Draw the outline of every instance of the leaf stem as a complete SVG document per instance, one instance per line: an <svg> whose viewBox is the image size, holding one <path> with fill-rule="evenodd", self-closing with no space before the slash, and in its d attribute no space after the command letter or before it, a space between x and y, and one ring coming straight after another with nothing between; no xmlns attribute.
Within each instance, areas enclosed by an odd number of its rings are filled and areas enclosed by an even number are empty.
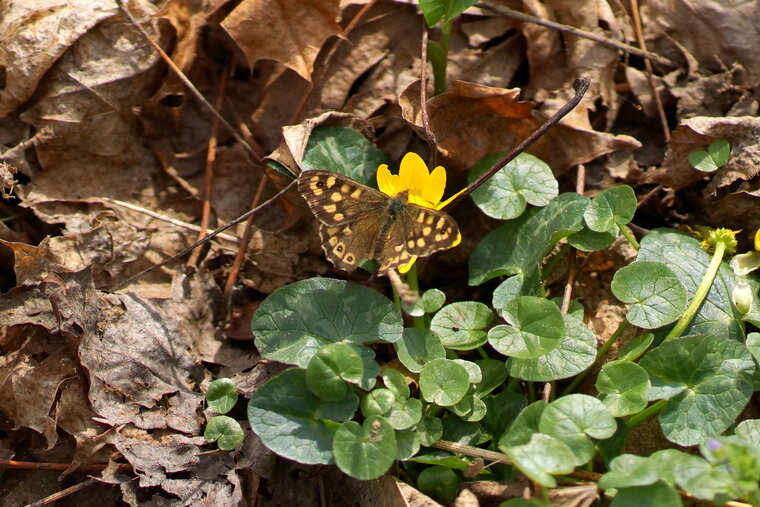
<svg viewBox="0 0 760 507"><path fill-rule="evenodd" d="M419 284L417 272L417 263L414 263L408 272L406 277L406 281L411 291L417 294L418 299L420 297L419 290ZM413 317L413 327L419 329L427 329L425 315L417 317ZM394 289L394 296L396 292Z"/></svg>
<svg viewBox="0 0 760 507"><path fill-rule="evenodd" d="M452 31L452 20L446 20L441 27L441 37L439 45L442 53L441 58L438 65L434 66L434 91L435 95L439 95L445 92L449 45Z"/></svg>
<svg viewBox="0 0 760 507"><path fill-rule="evenodd" d="M722 241L718 241L715 245L715 252L708 268L689 305L682 316L664 339L663 342L680 336L692 321L707 295L712 285L720 267L726 248L726 243Z"/></svg>
<svg viewBox="0 0 760 507"><path fill-rule="evenodd" d="M561 396L564 396L572 392L577 386L588 374L596 369L602 362L611 347L623 333L630 323L626 320L623 320L618 326L618 327L602 346L598 349L594 363L588 368L576 376L571 382L563 391Z"/></svg>
<svg viewBox="0 0 760 507"><path fill-rule="evenodd" d="M630 430L652 418L660 413L666 405L668 400L659 400L640 412L632 416L625 421L625 425L628 430Z"/></svg>
<svg viewBox="0 0 760 507"><path fill-rule="evenodd" d="M633 233L629 227L625 225L619 227L621 233L628 241L637 251L640 249L640 244L636 239Z"/></svg>

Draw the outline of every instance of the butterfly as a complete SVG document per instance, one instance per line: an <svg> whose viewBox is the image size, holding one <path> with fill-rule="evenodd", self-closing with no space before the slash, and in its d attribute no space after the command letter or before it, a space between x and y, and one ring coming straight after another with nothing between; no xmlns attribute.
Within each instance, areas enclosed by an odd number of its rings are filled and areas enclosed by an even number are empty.
<svg viewBox="0 0 760 507"><path fill-rule="evenodd" d="M446 213L407 202L408 190L392 197L335 172L321 170L308 170L301 173L298 180L298 189L320 223L320 233L323 248L328 259L338 268L349 271L356 269L363 259L376 260L380 265L379 269L381 273L409 262L415 257L424 257L455 246L462 239L456 222Z"/></svg>

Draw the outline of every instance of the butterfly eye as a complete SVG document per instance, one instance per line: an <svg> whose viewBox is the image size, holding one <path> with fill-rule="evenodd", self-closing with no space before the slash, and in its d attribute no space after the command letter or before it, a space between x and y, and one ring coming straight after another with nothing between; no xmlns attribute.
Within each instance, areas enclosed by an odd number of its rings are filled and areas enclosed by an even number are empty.
<svg viewBox="0 0 760 507"><path fill-rule="evenodd" d="M325 187L325 183L322 181L317 181L315 184L316 188L317 188L321 189Z"/></svg>

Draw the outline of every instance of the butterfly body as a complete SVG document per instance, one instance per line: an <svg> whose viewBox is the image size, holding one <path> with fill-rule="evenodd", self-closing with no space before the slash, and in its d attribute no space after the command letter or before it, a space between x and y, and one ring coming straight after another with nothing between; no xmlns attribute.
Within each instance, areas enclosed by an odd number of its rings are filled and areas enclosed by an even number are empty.
<svg viewBox="0 0 760 507"><path fill-rule="evenodd" d="M320 170L311 170L300 173L298 184L299 190L320 223L320 233L323 248L327 257L336 267L346 270L354 270L364 258L375 260L380 264L380 272L408 263L414 258L427 256L437 251L453 247L459 242L460 236L457 224L446 213L407 202L408 192L404 191L394 196L389 196L377 190L358 183L338 173Z"/></svg>

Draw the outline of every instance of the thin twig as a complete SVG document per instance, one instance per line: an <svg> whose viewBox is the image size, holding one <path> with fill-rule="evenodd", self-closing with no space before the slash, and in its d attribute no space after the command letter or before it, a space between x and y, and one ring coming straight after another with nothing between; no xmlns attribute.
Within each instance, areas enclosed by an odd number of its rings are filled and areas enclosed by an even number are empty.
<svg viewBox="0 0 760 507"><path fill-rule="evenodd" d="M250 210L242 215L212 232L184 249L161 262L143 270L124 281L119 283L111 289L115 291L120 289L149 272L187 254L195 248L220 234L222 232L234 226L258 212L262 211L270 206L286 193L287 191L297 183L297 179L294 179L286 186L271 198L266 201L256 208Z"/></svg>
<svg viewBox="0 0 760 507"><path fill-rule="evenodd" d="M25 507L40 507L52 504L89 487L98 484L103 484L102 482L92 478L87 479L62 490L61 490L35 502L26 505Z"/></svg>
<svg viewBox="0 0 760 507"><path fill-rule="evenodd" d="M213 186L213 181L219 125L219 119L215 116L212 121L211 132L207 143L206 160L204 175L204 194L202 202L202 214L200 226L203 231L207 230L209 224L211 212L211 202ZM215 110L221 112L224 100L228 73L226 67L220 79L215 106ZM194 266L197 262L201 252L201 247L193 251L187 261L187 266ZM205 234L199 233L198 240Z"/></svg>
<svg viewBox="0 0 760 507"><path fill-rule="evenodd" d="M197 232L202 232L206 234L213 232L208 229L203 229L196 225L185 222L160 214L148 209L126 202L114 199L107 198L103 198L103 201L121 207L134 211L171 224L183 228ZM221 239L237 244L241 241L237 237L225 234L220 234L217 236Z"/></svg>
<svg viewBox="0 0 760 507"><path fill-rule="evenodd" d="M656 87L653 75L653 68L650 60L646 59L644 61L648 83L657 109L663 131L664 139L666 143L670 141L670 132L662 102ZM637 0L631 0L631 10L638 42L642 49L646 52L646 43L643 34L638 2Z"/></svg>
<svg viewBox="0 0 760 507"><path fill-rule="evenodd" d="M206 108L228 131L255 159L260 158L253 149L229 122L225 120L197 89L182 71L164 51L160 46L153 38L139 23L126 8L123 4L123 0L116 0L118 7L127 18L138 30L149 43L159 54L164 61L186 86L189 90Z"/></svg>
<svg viewBox="0 0 760 507"><path fill-rule="evenodd" d="M570 26L542 19L502 6L486 4L479 4L480 7L505 15L512 18L550 28L592 40L640 57L648 61L651 60L655 61L659 64L670 67L676 66L672 61L658 54L649 52L644 48L640 49L593 33Z"/></svg>
<svg viewBox="0 0 760 507"><path fill-rule="evenodd" d="M421 84L420 95L420 109L422 124L430 145L432 148L433 157L437 157L436 140L435 136L430 127L429 118L426 105L427 99L426 95L427 87L427 57L428 33L424 17L422 21L423 26L421 50L421 57L420 80Z"/></svg>
<svg viewBox="0 0 760 507"><path fill-rule="evenodd" d="M585 76L577 79L572 83L575 90L575 95L551 117L539 127L534 132L507 155L496 163L487 171L469 185L445 206L449 207L463 198L470 194L521 153L542 136L545 132L556 124L578 104L587 90L590 84L589 79Z"/></svg>

